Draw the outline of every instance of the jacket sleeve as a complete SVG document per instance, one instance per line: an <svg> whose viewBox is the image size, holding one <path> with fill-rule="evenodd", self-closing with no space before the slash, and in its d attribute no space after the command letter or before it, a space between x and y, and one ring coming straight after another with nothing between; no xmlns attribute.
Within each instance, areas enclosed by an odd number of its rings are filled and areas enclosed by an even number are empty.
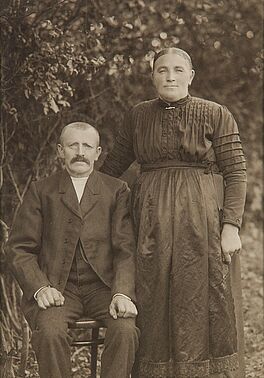
<svg viewBox="0 0 264 378"><path fill-rule="evenodd" d="M135 159L133 147L133 123L132 110L126 114L124 119L123 126L119 132L116 138L113 149L109 153L100 169L101 172L108 174L115 177L119 177L130 165Z"/></svg>
<svg viewBox="0 0 264 378"><path fill-rule="evenodd" d="M36 184L32 183L26 195L20 208L10 234L10 237L6 247L6 254L9 267L19 284L25 296L30 300L38 289L43 286L50 285L50 283L46 275L41 270L38 261L41 248L42 232L42 223L41 202L37 191Z"/></svg>
<svg viewBox="0 0 264 378"><path fill-rule="evenodd" d="M114 275L112 289L112 295L119 293L126 295L135 301L135 256L136 248L134 235L129 210L129 190L126 184L124 183L121 189L118 191L116 199L116 205L112 215L112 225L111 229L112 233L112 247L114 255L113 260Z"/></svg>
<svg viewBox="0 0 264 378"><path fill-rule="evenodd" d="M244 209L246 194L246 165L245 158L241 144L240 138L237 125L231 113L224 107L220 107L217 120L215 127L213 139L213 146L216 157L217 164L220 170L223 174L225 184L224 193L223 223L230 223L240 228L241 226Z"/></svg>

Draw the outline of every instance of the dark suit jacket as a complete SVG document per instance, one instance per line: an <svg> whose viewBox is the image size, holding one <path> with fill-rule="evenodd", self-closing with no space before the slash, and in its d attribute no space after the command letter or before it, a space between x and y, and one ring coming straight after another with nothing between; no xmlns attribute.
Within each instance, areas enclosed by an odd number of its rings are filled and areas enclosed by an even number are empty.
<svg viewBox="0 0 264 378"><path fill-rule="evenodd" d="M33 295L41 286L50 285L56 288L63 293L72 264L77 244L80 239L86 256L90 264L97 274L106 285L111 288L112 294L119 292L129 296L135 301L135 269L134 265L135 245L128 206L129 190L126 184L120 180L96 171L92 172L87 182L83 195L80 208L70 176L65 170L42 180L32 183L21 206L7 244L7 257L12 271L21 287L24 294L22 304L25 312L32 301Z"/></svg>

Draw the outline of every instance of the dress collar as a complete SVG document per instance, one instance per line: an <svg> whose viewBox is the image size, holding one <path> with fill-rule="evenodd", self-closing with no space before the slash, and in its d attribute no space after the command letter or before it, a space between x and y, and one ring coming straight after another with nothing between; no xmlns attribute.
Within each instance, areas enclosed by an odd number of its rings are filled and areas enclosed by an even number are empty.
<svg viewBox="0 0 264 378"><path fill-rule="evenodd" d="M187 96L177 101L173 102L168 102L164 100L161 98L158 99L159 103L162 107L166 109L170 109L177 108L184 105L190 101L191 100L191 96L188 94Z"/></svg>

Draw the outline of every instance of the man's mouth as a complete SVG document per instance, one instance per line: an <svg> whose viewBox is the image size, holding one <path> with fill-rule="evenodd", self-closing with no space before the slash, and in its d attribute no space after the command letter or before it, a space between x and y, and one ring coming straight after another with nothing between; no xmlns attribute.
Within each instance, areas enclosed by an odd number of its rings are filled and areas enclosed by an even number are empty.
<svg viewBox="0 0 264 378"><path fill-rule="evenodd" d="M71 162L72 164L75 163L84 163L89 165L90 164L89 160L88 160L84 158L80 158L76 157L78 158L73 158Z"/></svg>

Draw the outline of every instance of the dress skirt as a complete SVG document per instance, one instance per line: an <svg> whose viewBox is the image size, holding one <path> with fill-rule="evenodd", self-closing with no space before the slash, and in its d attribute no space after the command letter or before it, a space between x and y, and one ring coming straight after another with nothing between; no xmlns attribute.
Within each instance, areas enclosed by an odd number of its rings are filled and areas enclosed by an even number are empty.
<svg viewBox="0 0 264 378"><path fill-rule="evenodd" d="M221 221L221 210L219 204L223 202L223 183L221 175L214 175L196 167L170 167L142 173L137 180L132 192L132 205L133 219L137 237L137 275L136 279L137 287L138 325L141 331L141 341L134 373L134 377L145 378L171 377L180 378L210 377L219 378L243 378L243 373L239 369L239 350L242 346L242 338L241 300L240 273L238 257L234 257L230 266L223 262L220 243Z"/></svg>

